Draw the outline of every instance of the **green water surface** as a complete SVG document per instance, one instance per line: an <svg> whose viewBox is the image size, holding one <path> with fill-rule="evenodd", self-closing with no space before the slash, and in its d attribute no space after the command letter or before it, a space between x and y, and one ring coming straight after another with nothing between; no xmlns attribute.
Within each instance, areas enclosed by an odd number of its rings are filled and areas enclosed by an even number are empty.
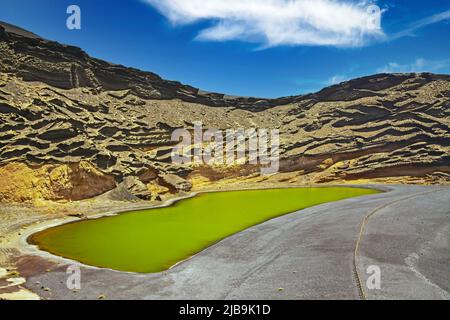
<svg viewBox="0 0 450 320"><path fill-rule="evenodd" d="M201 251L212 244L235 233L275 217L316 205L352 197L377 193L377 190L350 188L336 188L296 188L205 193L178 202L168 207L128 212L115 216L76 222L54 227L32 235L29 240L40 248L53 254L78 261L90 265L124 271L147 273L163 271L177 263Z"/></svg>

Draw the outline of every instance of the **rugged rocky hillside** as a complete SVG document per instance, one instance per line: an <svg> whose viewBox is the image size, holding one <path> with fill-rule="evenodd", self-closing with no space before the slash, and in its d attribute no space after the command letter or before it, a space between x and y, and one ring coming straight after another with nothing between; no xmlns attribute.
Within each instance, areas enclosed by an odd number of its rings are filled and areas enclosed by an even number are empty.
<svg viewBox="0 0 450 320"><path fill-rule="evenodd" d="M25 201L39 198L53 200L63 199L78 200L102 194L116 198L128 192L145 199L156 197L161 193L188 190L197 178L216 181L234 177L256 177L259 168L249 166L221 168L178 166L171 163L170 153L174 144L169 137L175 128L191 128L194 121L202 121L206 128L264 128L280 130L281 150L281 172L277 175L288 182L315 183L353 181L363 179L392 179L403 182L446 183L450 182L450 76L427 74L383 74L357 79L327 88L315 94L275 99L240 98L205 92L176 82L163 80L155 74L112 64L90 57L79 48L59 44L7 24L0 25L0 201Z"/></svg>

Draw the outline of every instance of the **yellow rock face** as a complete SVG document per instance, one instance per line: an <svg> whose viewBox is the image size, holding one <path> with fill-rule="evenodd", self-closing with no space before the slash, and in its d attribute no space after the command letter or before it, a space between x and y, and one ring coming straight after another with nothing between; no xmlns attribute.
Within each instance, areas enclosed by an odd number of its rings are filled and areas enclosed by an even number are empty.
<svg viewBox="0 0 450 320"><path fill-rule="evenodd" d="M0 167L0 202L34 202L42 200L79 200L89 198L101 194L114 188L116 184L114 178L101 172L89 163L84 161L77 163L58 165L54 164L31 167L23 163L10 163Z"/></svg>
<svg viewBox="0 0 450 320"><path fill-rule="evenodd" d="M162 186L158 184L154 181L153 181L149 183L148 182L147 186L150 192L154 195L163 195L168 193L169 191L170 190L166 187Z"/></svg>

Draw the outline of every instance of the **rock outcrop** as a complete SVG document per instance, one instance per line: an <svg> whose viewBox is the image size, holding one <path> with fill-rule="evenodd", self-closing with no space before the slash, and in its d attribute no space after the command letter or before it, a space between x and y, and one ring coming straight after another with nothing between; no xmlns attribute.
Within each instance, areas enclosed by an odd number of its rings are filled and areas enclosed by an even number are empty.
<svg viewBox="0 0 450 320"><path fill-rule="evenodd" d="M146 185L140 180L136 177L126 177L122 183L118 186L124 186L130 194L134 195L140 199L146 200L150 200L152 196L152 195Z"/></svg>
<svg viewBox="0 0 450 320"><path fill-rule="evenodd" d="M159 184L168 188L171 192L190 191L192 187L192 184L184 179L176 175L172 174L164 174L159 177Z"/></svg>
<svg viewBox="0 0 450 320"><path fill-rule="evenodd" d="M137 200L141 199L142 200L152 200L152 194L149 188L140 180L136 177L129 176L125 178L115 189L110 191L106 193L103 197L110 200L124 201Z"/></svg>
<svg viewBox="0 0 450 320"><path fill-rule="evenodd" d="M100 195L116 187L116 183L114 177L104 174L94 167L89 163L83 161L78 163L60 164L46 164L42 165L28 166L23 163L17 163L11 162L0 167L0 202L20 202L46 200L58 201L59 200L67 200L72 201L85 199Z"/></svg>

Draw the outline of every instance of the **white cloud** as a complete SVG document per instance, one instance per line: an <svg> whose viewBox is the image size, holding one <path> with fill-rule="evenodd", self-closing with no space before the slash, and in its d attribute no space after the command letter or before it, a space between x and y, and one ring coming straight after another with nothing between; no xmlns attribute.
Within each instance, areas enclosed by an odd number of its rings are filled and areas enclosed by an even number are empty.
<svg viewBox="0 0 450 320"><path fill-rule="evenodd" d="M211 26L201 30L196 39L218 41L236 40L260 43L267 47L282 45L308 45L350 47L362 46L372 39L385 37L383 31L373 27L371 14L367 11L368 5L367 1L331 0L204 0L143 0L155 8L175 25L184 25L204 21L211 21Z"/></svg>
<svg viewBox="0 0 450 320"><path fill-rule="evenodd" d="M400 64L396 62L390 62L386 65L382 67L377 70L378 73L409 73L432 72L436 72L446 68L450 67L450 59L442 60L429 60L421 58L417 58L413 63L407 64Z"/></svg>
<svg viewBox="0 0 450 320"><path fill-rule="evenodd" d="M344 75L335 75L328 79L325 84L328 85L333 85L341 83L349 80L349 77Z"/></svg>

